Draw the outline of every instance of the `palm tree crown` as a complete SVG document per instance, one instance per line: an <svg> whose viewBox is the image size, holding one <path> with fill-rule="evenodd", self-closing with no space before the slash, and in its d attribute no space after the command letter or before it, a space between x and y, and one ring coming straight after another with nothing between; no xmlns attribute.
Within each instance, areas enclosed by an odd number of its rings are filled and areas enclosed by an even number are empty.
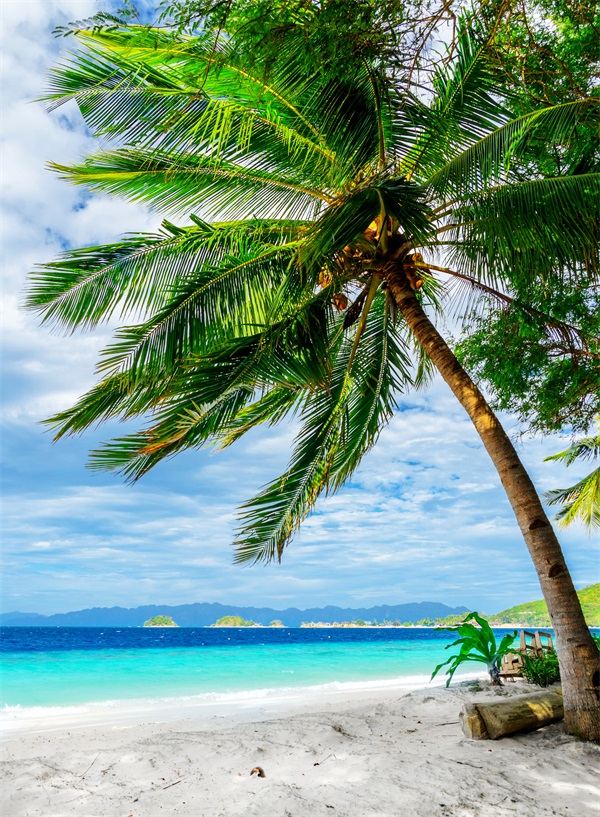
<svg viewBox="0 0 600 817"><path fill-rule="evenodd" d="M302 33L289 33L274 64L239 53L234 42L140 27L78 33L81 50L53 72L48 100L55 106L74 98L90 130L115 144L75 165L53 167L76 184L152 205L173 217L188 215L186 227L166 220L158 233L130 235L114 244L71 251L33 274L27 304L64 329L91 328L115 315L131 316L101 356L98 385L51 421L60 436L82 431L100 419L145 417L141 431L117 439L92 454L91 467L117 469L136 480L164 458L188 448L212 444L228 446L251 428L296 414L301 424L288 469L243 507L237 545L238 561L278 558L321 492L333 492L347 480L393 414L400 393L425 381L430 361L399 312L388 285L389 269L401 269L425 309L436 314L449 294L448 276L462 283L472 295L509 304L516 297L527 309L527 292L536 287L555 287L596 269L599 173L591 162L573 161L559 177L541 177L528 164L528 149L535 143L565 144L575 139L579 125L598 115L598 99L581 99L514 117L487 58L491 35L473 14L463 17L448 59L438 61L425 82L408 69L400 82L372 50L358 47L343 65L324 54L308 62ZM548 331L568 333L573 343L582 343L576 328L559 325L548 316Z"/></svg>

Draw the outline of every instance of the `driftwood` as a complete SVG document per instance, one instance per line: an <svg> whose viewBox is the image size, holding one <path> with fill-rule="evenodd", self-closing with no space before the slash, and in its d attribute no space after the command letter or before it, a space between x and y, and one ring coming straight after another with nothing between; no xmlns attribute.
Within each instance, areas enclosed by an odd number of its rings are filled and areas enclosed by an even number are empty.
<svg viewBox="0 0 600 817"><path fill-rule="evenodd" d="M540 692L516 696L496 701L481 702L474 704L466 704L459 715L464 735L473 739L495 739L519 732L531 731L562 719L564 715L562 693L558 690L545 690Z"/></svg>

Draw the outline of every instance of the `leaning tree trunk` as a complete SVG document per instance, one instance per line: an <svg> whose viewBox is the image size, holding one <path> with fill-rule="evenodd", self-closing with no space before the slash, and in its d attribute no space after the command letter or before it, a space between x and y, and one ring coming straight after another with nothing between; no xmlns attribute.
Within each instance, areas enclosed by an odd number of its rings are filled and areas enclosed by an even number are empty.
<svg viewBox="0 0 600 817"><path fill-rule="evenodd" d="M555 633L565 705L565 718L567 731L586 740L600 740L600 678L599 653L588 628L558 541L531 480L506 433L480 391L460 365L453 353L424 312L411 287L402 267L400 263L395 268L386 270L387 284L399 310L417 339L471 419L500 476L536 569Z"/></svg>

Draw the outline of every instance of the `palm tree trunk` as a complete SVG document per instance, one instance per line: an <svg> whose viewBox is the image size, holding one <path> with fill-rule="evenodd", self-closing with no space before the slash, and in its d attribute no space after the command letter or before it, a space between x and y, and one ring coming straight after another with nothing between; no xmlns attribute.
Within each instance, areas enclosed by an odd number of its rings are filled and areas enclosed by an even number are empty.
<svg viewBox="0 0 600 817"><path fill-rule="evenodd" d="M386 271L387 284L399 310L417 339L471 419L499 474L537 572L556 638L565 707L566 731L586 740L600 740L600 677L599 654L585 621L561 548L531 480L508 437L480 391L460 365L455 356L422 309L400 265Z"/></svg>

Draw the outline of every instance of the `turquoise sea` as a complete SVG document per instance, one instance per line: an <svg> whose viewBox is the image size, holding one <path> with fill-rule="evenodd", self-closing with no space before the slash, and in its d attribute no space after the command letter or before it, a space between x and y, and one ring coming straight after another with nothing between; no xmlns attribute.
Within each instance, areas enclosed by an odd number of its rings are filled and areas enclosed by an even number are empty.
<svg viewBox="0 0 600 817"><path fill-rule="evenodd" d="M246 692L264 692L333 685L366 686L398 680L412 680L415 685L426 685L434 667L449 655L444 649L453 634L424 628L299 629L273 628L240 629L180 628L176 629L110 628L35 628L13 627L1 629L2 678L0 704L6 709L33 707L60 707L97 702L200 696L224 696ZM478 671L478 665L471 665L466 672Z"/></svg>

